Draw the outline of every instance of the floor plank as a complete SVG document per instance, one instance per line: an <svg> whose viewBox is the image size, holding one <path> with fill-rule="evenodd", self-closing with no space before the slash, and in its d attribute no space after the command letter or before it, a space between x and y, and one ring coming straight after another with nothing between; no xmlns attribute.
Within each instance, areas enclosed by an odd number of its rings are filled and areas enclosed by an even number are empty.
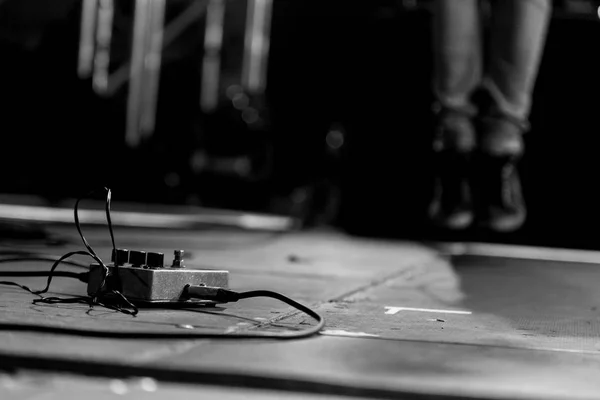
<svg viewBox="0 0 600 400"><path fill-rule="evenodd" d="M124 229L116 231L119 247L164 252L168 258L174 249L185 249L188 267L224 268L231 272L231 287L237 290L267 289L279 291L320 311L328 321L323 335L306 340L283 342L269 340L224 342L217 340L111 340L8 331L0 331L0 358L17 364L26 371L38 369L53 375L52 362L36 364L31 361L36 357L62 361L66 374L86 370L86 363L98 363L100 384L105 389L118 372L139 369L166 385L188 385L175 377L188 376L197 386L198 391L215 384L215 373L223 379L231 378L239 388L219 395L234 397L246 391L252 397L263 389L252 382L260 378L311 396L320 389L325 397L337 391L348 395L385 398L397 394L459 396L486 398L593 398L600 388L596 375L600 372L600 325L597 320L600 297L594 285L600 278L600 264L560 262L463 255L449 258L434 247L415 243L363 239L325 231L272 235L220 230L204 232ZM1 321L46 326L76 327L100 331L205 332L257 329L301 329L312 323L309 318L291 310L288 306L269 299L252 299L211 309L181 310L142 309L136 318L97 307L90 311L86 304L32 305L33 296L17 288L0 287L0 317ZM25 248L54 254L81 249L76 231L65 226L52 229L69 241L66 247L50 248L33 244ZM85 234L103 259L110 255L110 242L104 229L86 227ZM74 280L56 279L51 291L62 296L85 294L85 284ZM0 264L0 270L50 268L47 262ZM59 376L48 378L92 388L98 383ZM18 278L19 282L35 287L43 287L44 278ZM294 398L293 392L286 392L286 398ZM56 397L63 392L53 389Z"/></svg>

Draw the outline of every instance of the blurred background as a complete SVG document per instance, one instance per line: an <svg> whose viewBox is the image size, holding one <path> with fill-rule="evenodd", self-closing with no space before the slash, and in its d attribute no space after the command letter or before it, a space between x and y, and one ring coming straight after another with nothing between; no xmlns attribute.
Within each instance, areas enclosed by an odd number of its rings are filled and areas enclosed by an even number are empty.
<svg viewBox="0 0 600 400"><path fill-rule="evenodd" d="M600 0L557 0L535 94L531 133L526 134L527 153L521 166L529 218L524 228L513 234L494 237L470 233L449 237L427 227L425 215L431 193L431 76L430 1L382 0L364 2L294 0L4 0L0 2L0 95L3 99L0 120L1 177L0 193L6 202L26 196L52 206L101 186L112 187L115 201L227 209L286 215L303 220L303 226L334 226L352 234L420 240L476 240L595 249L600 249L600 191L596 190L596 174L600 168L598 115L600 83Z"/></svg>

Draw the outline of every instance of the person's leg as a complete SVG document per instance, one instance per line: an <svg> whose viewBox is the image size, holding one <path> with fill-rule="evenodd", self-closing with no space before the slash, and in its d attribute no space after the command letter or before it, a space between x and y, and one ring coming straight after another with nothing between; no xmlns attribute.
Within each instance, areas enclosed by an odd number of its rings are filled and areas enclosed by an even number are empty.
<svg viewBox="0 0 600 400"><path fill-rule="evenodd" d="M482 52L481 29L478 0L438 0L434 1L433 20L434 79L433 84L434 93L439 107L462 112L473 115L475 111L470 100L472 93L480 83L482 71Z"/></svg>
<svg viewBox="0 0 600 400"><path fill-rule="evenodd" d="M497 0L492 3L491 42L489 65L482 84L489 94L493 105L481 118L479 148L483 156L484 165L479 170L483 172L482 187L483 199L486 209L483 220L484 224L496 231L511 231L519 228L525 220L526 210L516 165L524 150L522 134L528 130L528 118L530 114L533 88L537 77L551 14L551 0Z"/></svg>
<svg viewBox="0 0 600 400"><path fill-rule="evenodd" d="M480 85L482 69L481 29L478 0L435 0L434 5L433 36L434 62L434 72L433 87L436 100L434 107L438 119L433 145L438 165L434 197L429 210L430 218L439 225L452 229L466 228L473 220L467 174L468 158L475 146L475 131L471 121L476 111L471 102L471 94Z"/></svg>
<svg viewBox="0 0 600 400"><path fill-rule="evenodd" d="M501 129L483 135L481 144L484 150L493 154L502 153L507 151L518 152L522 151L522 145L515 144L521 140L520 134L528 129L528 118L531 110L532 94L540 64L552 9L552 0L493 0L492 5L491 35L489 67L484 76L483 85L492 98L493 106L489 116L505 120L513 128L506 127L504 136Z"/></svg>

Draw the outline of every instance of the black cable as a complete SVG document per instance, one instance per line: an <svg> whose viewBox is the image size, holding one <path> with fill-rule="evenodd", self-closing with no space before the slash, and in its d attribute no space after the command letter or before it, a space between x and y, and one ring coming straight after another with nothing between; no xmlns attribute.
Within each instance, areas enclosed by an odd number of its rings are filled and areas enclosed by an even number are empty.
<svg viewBox="0 0 600 400"><path fill-rule="evenodd" d="M46 261L56 262L61 257L27 251L15 250L2 250L0 253L0 263L17 262ZM0 269L0 276L15 277L50 277L51 275L54 277L61 277L74 278L86 283L88 279L88 272L79 273L68 271L55 271L51 273L50 271L4 271ZM77 261L64 259L66 260L59 261L63 264L83 268L89 271L89 264ZM21 286L19 285L10 285L10 282L1 282L0 284L15 286Z"/></svg>
<svg viewBox="0 0 600 400"><path fill-rule="evenodd" d="M113 229L110 212L111 206L111 200L112 194L110 189L108 188L104 188L107 192L105 207L107 223L111 239L112 246L113 250L113 255L114 253L116 258L116 247ZM115 264L115 267L118 268L118 264Z"/></svg>
<svg viewBox="0 0 600 400"><path fill-rule="evenodd" d="M282 294L266 290L258 290L239 293L219 288L191 287L201 289L209 289L213 293L223 296L217 299L222 303L260 297L272 298L283 302L310 316L317 321L316 325L302 331L288 332L259 332L231 333L227 332L186 334L176 333L167 333L107 332L84 330L69 328L47 327L38 327L30 325L16 324L3 324L0 329L23 331L28 331L90 337L133 339L204 339L228 338L247 339L257 338L270 339L298 339L308 337L318 333L324 327L325 321L320 314L306 306ZM112 292L120 297L131 309L123 308L117 305L105 304L97 300L93 302L90 297L81 296L70 298L44 297L34 300L34 304L41 302L46 304L69 303L79 303L96 304L106 308L135 316L139 310L123 295L117 291ZM0 282L1 284L20 287L36 295L40 295L45 291L34 291L26 286L12 282ZM187 286L186 291L190 297L206 299L216 299L214 295L195 295ZM63 272L64 276L75 277L79 279L85 274ZM50 282L52 276L61 276L54 272L49 278Z"/></svg>
<svg viewBox="0 0 600 400"><path fill-rule="evenodd" d="M51 271L4 271L0 270L0 276L29 277L48 277L47 289L54 276L63 277L74 278L84 282L88 282L88 273L78 273L66 271L54 271L55 265ZM13 251L16 256L8 257L0 257L0 263L7 262L40 261L54 261L56 266L61 263L84 268L89 269L88 265L80 262L63 259L60 257L38 254L29 252ZM5 281L0 281L0 285L11 286L18 287L33 294L41 295L25 285L19 284L15 282ZM10 254L9 252L3 251L2 254Z"/></svg>
<svg viewBox="0 0 600 400"><path fill-rule="evenodd" d="M41 290L33 290L26 286L14 282L0 281L0 285L6 285L19 287L35 295L39 295L41 299L35 299L34 303L40 302L49 304L66 303L88 303L91 309L95 304L134 316L138 313L138 308L118 290L113 289L108 292L115 295L127 305L129 309L121 307L120 305L104 304L99 301L100 295L105 286L108 273L108 268L96 253L86 239L82 232L78 214L78 207L82 197L76 201L74 208L74 216L76 227L87 251L76 251L68 253L56 259L48 273L37 271L25 272L13 272L11 276L48 276L46 287ZM81 336L109 338L138 339L203 339L218 338L251 339L255 338L272 339L297 339L311 336L319 332L323 327L325 322L323 317L315 311L279 293L266 290L247 291L239 293L218 287L192 286L187 285L184 292L187 296L214 300L223 303L258 297L266 297L276 299L285 303L308 315L317 321L316 325L302 331L284 332L252 332L238 333L225 331L216 333L191 333L113 332L103 332L70 328L34 326L25 324L3 324L2 328L9 330L42 332ZM55 272L58 265L74 255L84 255L93 258L103 269L104 275L98 291L90 297L78 296L70 298L46 297L41 295L47 292L54 276L74 277L81 280L87 278L87 273L79 274L71 272ZM107 193L105 206L107 222L111 238L113 252L116 256L116 247L110 214L111 198L111 189L104 188ZM119 288L119 282L115 283Z"/></svg>
<svg viewBox="0 0 600 400"><path fill-rule="evenodd" d="M78 210L79 204L83 199L83 197L81 197L76 200L74 207L74 219L76 227L77 230L84 244L84 245L90 254L91 254L95 257L97 257L96 253L87 241L85 237L82 232L81 227L79 220ZM89 192L88 196L89 196L93 194L98 190L96 190Z"/></svg>
<svg viewBox="0 0 600 400"><path fill-rule="evenodd" d="M316 334L323 329L325 322L324 317L314 310L282 294L273 291L265 290L257 290L253 291L249 291L238 293L240 300L243 299L262 297L272 298L283 302L308 315L317 321L317 325L316 325L301 332L306 337Z"/></svg>
<svg viewBox="0 0 600 400"><path fill-rule="evenodd" d="M96 253L92 247L88 242L83 234L80 223L78 214L79 204L85 197L89 197L97 192L99 190L94 190L89 192L87 196L79 198L77 200L74 207L74 219L76 227L81 238L88 252L95 256L99 258ZM113 250L114 252L116 249L114 234L110 215L111 201L112 194L109 188L104 187L103 189L107 192L105 204L106 217L112 244ZM103 264L102 262L99 263Z"/></svg>
<svg viewBox="0 0 600 400"><path fill-rule="evenodd" d="M48 277L50 273L47 271L0 271L0 276L9 277ZM83 282L87 282L88 273L86 272L81 273L68 271L56 271L53 273L53 277L59 277L74 278L79 280Z"/></svg>
<svg viewBox="0 0 600 400"><path fill-rule="evenodd" d="M84 197L77 199L74 208L74 218L76 227L87 251L79 251L71 252L57 258L53 256L49 257L54 263L49 272L44 275L35 275L38 276L48 276L46 287L41 290L34 290L25 285L7 281L0 281L0 285L15 286L41 297L33 302L41 302L53 304L61 302L67 303L74 302L81 302L83 298L69 298L47 297L41 295L47 292L54 276L65 275L55 271L57 267L60 263L72 263L81 266L67 259L75 255L83 255L88 256L95 260L103 269L104 275L97 292L91 297L86 299L91 309L95 304L135 316L138 312L137 307L133 304L121 293L117 290L111 290L110 292L118 296L131 310L126 309L120 306L107 306L99 301L99 295L106 285L106 281L108 274L108 268L94 250L88 242L82 232L78 212L79 204ZM105 206L107 221L113 247L113 252L116 252L116 248L110 215L111 197L111 190L105 187L104 189L107 193ZM30 260L33 258L47 258L20 251L12 251L13 254L23 255L20 259L8 258L4 257L8 261L25 261L25 257ZM83 275L77 275L77 279L87 282L87 276ZM96 190L89 193L88 196L94 194ZM11 275L14 276L26 276L24 275Z"/></svg>
<svg viewBox="0 0 600 400"><path fill-rule="evenodd" d="M64 260L69 258L75 255L84 255L91 256L91 254L85 251L74 251L65 254L55 261L51 268L49 272L47 283L44 289L37 291L31 293L36 294L42 294L48 292L56 269L60 263Z"/></svg>
<svg viewBox="0 0 600 400"><path fill-rule="evenodd" d="M267 297L279 300L303 312L316 320L317 324L301 331L267 332L245 332L241 333L224 331L211 333L207 332L197 333L175 333L153 332L118 332L87 330L83 329L33 325L16 323L0 323L0 330L46 333L86 337L124 339L265 339L286 340L306 338L315 335L324 327L325 321L323 317L315 311L279 293L265 290L258 290L238 293L226 291L238 296L238 299L244 299L260 297ZM83 303L90 298L80 297L65 299L50 297L34 300L34 302L42 302L51 304L60 303ZM134 311L123 309L117 306L99 303L104 307L127 313L133 313Z"/></svg>
<svg viewBox="0 0 600 400"><path fill-rule="evenodd" d="M92 295L90 303L90 309L95 304L106 306L99 302L100 295L106 286L106 280L108 276L108 268L95 252L84 236L80 224L78 212L79 203L84 198L79 198L76 202L74 208L74 218L76 227L83 242L88 251L88 253L103 269L103 277L97 291ZM109 188L105 187L103 189L107 192L105 204L106 217L113 249L113 254L116 254L116 246L110 213L112 192ZM125 302L132 310L128 310L120 307L116 308L121 312L135 316L138 312L138 308L133 304L118 290L112 289L110 293L115 294ZM115 275L117 279L119 278L118 269L118 265L115 264ZM98 191L96 190L89 192L88 197L92 195ZM117 287L119 287L120 283L116 282Z"/></svg>
<svg viewBox="0 0 600 400"><path fill-rule="evenodd" d="M66 254L56 260L52 267L44 276L48 276L46 287L41 290L34 290L25 285L19 284L15 282L5 281L0 281L0 285L14 286L20 288L40 297L41 298L33 300L34 303L46 303L50 304L65 303L87 303L91 308L95 305L99 305L103 307L134 316L138 313L137 307L130 302L126 297L116 290L110 291L114 294L120 297L132 309L129 310L117 305L117 306L105 304L101 302L96 298L90 297L82 297L82 296L70 298L47 297L41 296L48 291L53 278L64 274L55 271L56 267L64 260L74 255L86 255L99 260L90 253L86 251L74 251ZM87 283L88 273L84 273L76 275L76 278Z"/></svg>
<svg viewBox="0 0 600 400"><path fill-rule="evenodd" d="M238 293L230 290L220 288L196 286L187 286L184 293L189 297L204 299L215 300L221 303L234 302L244 299L263 297L272 298L283 302L308 315L317 321L316 325L302 331L282 332L257 332L231 333L226 331L215 333L168 333L108 332L85 330L70 328L46 327L39 327L23 324L3 324L0 328L8 330L27 331L62 334L75 336L128 339L211 339L224 338L247 339L259 338L268 339L298 339L308 337L316 334L324 327L325 321L320 314L306 306L282 294L266 290L257 290ZM12 282L0 282L0 284L20 287L32 293L40 296L34 303L40 302L49 304L66 303L86 303L91 305L96 304L106 308L135 316L139 310L125 296L117 290L111 292L120 297L131 309L127 309L117 305L105 304L91 298L82 296L70 298L46 297L41 296L44 291L34 291L26 286ZM49 275L49 283L52 277L57 275Z"/></svg>
<svg viewBox="0 0 600 400"><path fill-rule="evenodd" d="M105 187L104 189L107 191L106 201L105 204L106 218L110 236L112 245L112 253L116 261L117 254L113 228L112 223L110 211L111 209L111 203L112 193L110 189ZM121 298L126 305L130 307L130 310L119 308L119 311L134 316L138 313L138 309L132 302L127 299L127 297L118 290L112 290L112 293ZM117 287L121 286L120 278L120 274L118 272L119 266L117 262L114 262L114 275L117 280L116 283ZM106 274L103 279L106 280Z"/></svg>
<svg viewBox="0 0 600 400"><path fill-rule="evenodd" d="M0 285L15 286L27 291L32 294L40 296L43 301L44 297L42 294L48 291L53 278L57 267L62 261L74 255L86 255L91 256L91 254L85 251L76 251L65 254L55 261L47 275L48 276L47 283L45 288L40 290L34 290L25 285L19 284L15 282L5 281L0 281Z"/></svg>
<svg viewBox="0 0 600 400"><path fill-rule="evenodd" d="M0 253L0 263L17 262L44 261L49 261L54 262L61 257L50 255L40 254L28 252L21 253L23 254L16 253L10 256L2 256ZM77 261L71 260L64 260L60 263L67 265L88 269L89 269L89 264Z"/></svg>

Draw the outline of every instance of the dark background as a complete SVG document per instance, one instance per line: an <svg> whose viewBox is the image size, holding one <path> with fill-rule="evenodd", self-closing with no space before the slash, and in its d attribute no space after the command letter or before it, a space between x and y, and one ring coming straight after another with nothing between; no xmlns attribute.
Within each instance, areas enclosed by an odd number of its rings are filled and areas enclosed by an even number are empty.
<svg viewBox="0 0 600 400"><path fill-rule="evenodd" d="M600 88L600 20L565 13L558 1L535 93L531 131L527 136L527 154L521 166L529 214L527 225L515 234L494 237L477 231L448 237L427 227L424 217L430 194L431 178L429 145L432 131L430 79L431 75L430 14L426 9L413 9L395 1L361 2L302 0L275 0L267 96L272 123L270 131L258 133L224 129L227 140L218 140L218 126L229 126L225 117L204 116L198 108L201 29L191 30L166 51L161 81L157 129L151 141L135 151L124 146L126 88L111 99L94 95L91 83L76 76L80 2L62 0L50 7L42 0L0 2L0 94L3 106L0 114L2 193L36 194L53 202L85 193L89 189L108 184L114 190L115 200L216 206L307 215L307 209L352 233L418 239L467 239L600 249L600 235L596 234L600 219L600 196L595 186L599 160L598 95ZM251 182L222 176L193 174L189 161L193 149L210 143L215 154L227 153L226 143L236 143L235 153L262 146L273 149L274 161L267 177ZM118 62L127 56L129 43L127 23L131 10L125 1L116 27L114 59ZM333 125L345 133L343 147L334 151L326 146L325 137ZM288 199L304 187L301 205ZM185 1L172 2L169 11L174 15ZM175 173L179 178L175 185L164 178Z"/></svg>

